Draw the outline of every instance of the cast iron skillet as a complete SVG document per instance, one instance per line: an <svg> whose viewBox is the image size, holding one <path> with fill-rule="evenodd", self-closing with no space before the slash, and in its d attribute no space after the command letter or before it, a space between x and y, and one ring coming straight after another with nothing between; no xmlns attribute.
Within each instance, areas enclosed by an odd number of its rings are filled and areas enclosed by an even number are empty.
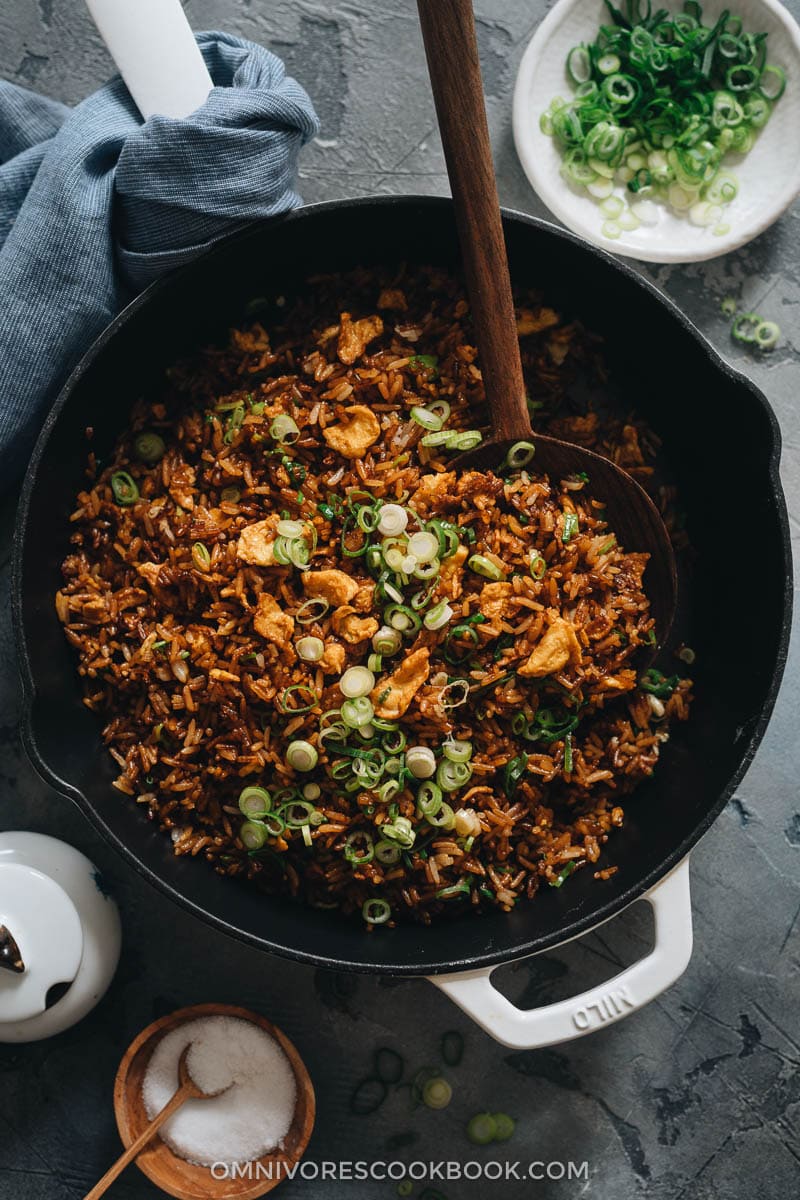
<svg viewBox="0 0 800 1200"><path fill-rule="evenodd" d="M546 888L512 914L456 918L427 930L411 925L367 936L359 922L269 897L218 876L204 863L173 857L168 839L110 785L116 771L100 740L98 720L82 706L74 659L56 618L53 599L69 537L68 516L86 464L86 426L94 427L93 445L101 458L108 452L134 398L154 387L175 357L223 334L255 296L291 295L314 272L401 261L454 265L458 254L449 200L425 198L389 198L315 205L235 235L181 271L147 290L105 331L69 379L39 438L22 492L15 542L14 615L25 697L24 740L36 768L56 790L71 798L146 879L210 924L263 949L329 967L400 974L431 974L491 965L556 945L613 915L642 894L679 862L717 816L755 753L772 709L788 649L791 567L787 516L778 474L779 430L767 400L747 381L724 364L674 306L627 267L550 224L508 212L504 217L513 280L541 288L550 304L604 336L615 385L657 430L679 485L697 558L689 584L686 640L697 650L695 703L690 722L676 731L654 776L627 802L627 826L611 839L606 860L620 865L617 875L600 885L587 869L559 890Z"/></svg>

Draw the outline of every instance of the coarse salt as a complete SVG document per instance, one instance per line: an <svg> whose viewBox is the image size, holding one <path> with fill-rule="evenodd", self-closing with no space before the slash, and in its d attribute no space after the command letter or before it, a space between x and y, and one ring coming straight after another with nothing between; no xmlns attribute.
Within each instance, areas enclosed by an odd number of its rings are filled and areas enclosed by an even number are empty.
<svg viewBox="0 0 800 1200"><path fill-rule="evenodd" d="M256 1159L278 1147L290 1128L296 1104L296 1081L290 1064L280 1045L263 1029L249 1021L222 1015L188 1021L162 1038L152 1055L143 1080L142 1095L149 1120L155 1118L177 1090L180 1054L191 1043L186 1065L193 1081L207 1094L230 1088L215 1098L188 1101L160 1130L160 1136L181 1158L199 1165L243 1163Z"/></svg>

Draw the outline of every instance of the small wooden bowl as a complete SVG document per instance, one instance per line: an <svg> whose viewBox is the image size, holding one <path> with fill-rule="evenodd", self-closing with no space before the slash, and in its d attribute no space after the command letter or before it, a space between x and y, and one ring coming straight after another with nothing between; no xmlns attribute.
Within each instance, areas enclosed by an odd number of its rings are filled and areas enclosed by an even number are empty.
<svg viewBox="0 0 800 1200"><path fill-rule="evenodd" d="M254 1200L272 1190L286 1175L285 1170L300 1161L310 1139L315 1117L315 1096L311 1079L296 1049L283 1032L259 1014L236 1006L212 1003L183 1008L156 1021L143 1030L128 1048L120 1064L115 1080L114 1103L117 1126L126 1149L149 1124L142 1095L142 1083L151 1056L160 1039L185 1022L209 1016L225 1016L250 1021L264 1030L279 1043L288 1059L296 1079L297 1099L291 1126L284 1140L284 1149L272 1152L253 1162L253 1177L215 1179L210 1167L192 1164L179 1157L156 1135L136 1159L137 1165L157 1187L180 1200ZM267 1168L272 1167L272 1179L257 1170L260 1164Z"/></svg>

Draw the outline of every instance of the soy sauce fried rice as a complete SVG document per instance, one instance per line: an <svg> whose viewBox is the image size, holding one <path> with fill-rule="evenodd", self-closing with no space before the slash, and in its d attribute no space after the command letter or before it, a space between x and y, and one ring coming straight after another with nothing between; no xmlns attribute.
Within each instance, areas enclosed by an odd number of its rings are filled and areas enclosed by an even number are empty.
<svg viewBox="0 0 800 1200"><path fill-rule="evenodd" d="M312 280L303 298L267 327L255 319L170 373L160 396L142 398L107 464L89 458L89 481L78 497L56 610L77 658L87 706L102 717L104 741L120 770L114 785L171 835L176 855L204 856L217 871L345 913L361 912L369 926L497 906L504 910L584 868L605 879L617 869L602 856L608 837L625 819L622 801L655 767L672 721L688 717L691 681L638 666L655 633L645 590L647 555L618 545L587 479L548 480L536 475L535 461L487 474L453 471L448 463L485 428L482 382L466 304L457 282L438 270L408 270ZM566 402L576 370L603 375L601 349L595 339L530 295L520 299L518 325L532 409L540 428L611 455L651 489L655 442L641 422L570 410ZM671 495L657 496L674 526Z"/></svg>

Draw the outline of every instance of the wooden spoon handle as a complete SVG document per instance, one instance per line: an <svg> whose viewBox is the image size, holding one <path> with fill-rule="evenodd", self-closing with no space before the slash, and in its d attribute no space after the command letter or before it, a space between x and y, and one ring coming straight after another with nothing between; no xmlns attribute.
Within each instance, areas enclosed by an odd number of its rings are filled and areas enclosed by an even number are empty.
<svg viewBox="0 0 800 1200"><path fill-rule="evenodd" d="M453 198L469 297L495 439L519 440L532 437L526 400L507 259L488 129L476 37L472 0L417 0L428 65Z"/></svg>
<svg viewBox="0 0 800 1200"><path fill-rule="evenodd" d="M182 1105L193 1094L194 1086L189 1083L178 1088L173 1097L143 1132L127 1149L84 1198L84 1200L98 1200L129 1164L133 1161L161 1127Z"/></svg>

